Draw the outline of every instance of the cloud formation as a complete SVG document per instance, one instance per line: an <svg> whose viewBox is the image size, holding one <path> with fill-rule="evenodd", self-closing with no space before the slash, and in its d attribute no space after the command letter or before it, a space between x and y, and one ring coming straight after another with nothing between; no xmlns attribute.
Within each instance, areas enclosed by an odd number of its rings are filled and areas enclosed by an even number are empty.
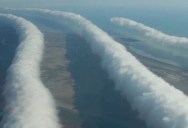
<svg viewBox="0 0 188 128"><path fill-rule="evenodd" d="M123 32L128 33L132 33L131 36L140 40L141 40L143 45L147 45L144 47L148 49L153 49L147 52L147 54L150 54L155 57L165 59L184 67L185 68L187 68L188 62L187 52L188 48L188 38L184 37L180 37L168 35L153 28L147 26L143 24L126 18L122 18L114 17L115 18L111 18L111 22L112 22L117 25L118 29L121 29ZM154 50L155 52L151 51Z"/></svg>
<svg viewBox="0 0 188 128"><path fill-rule="evenodd" d="M141 118L145 120L149 128L184 128L188 127L188 97L179 90L175 88L161 78L157 76L150 71L137 60L133 55L128 52L124 46L115 41L106 33L86 19L79 15L69 12L61 12L59 11L43 10L27 9L25 10L19 10L21 11L33 13L33 15L42 17L49 18L60 21L64 24L71 28L75 33L80 34L85 37L87 41L91 46L94 53L99 55L102 59L102 64L103 68L107 70L111 79L116 83L116 89L120 91L122 95L126 97L131 103L133 108L139 112Z"/></svg>
<svg viewBox="0 0 188 128"><path fill-rule="evenodd" d="M29 10L41 16L54 18L63 21L61 22L70 27L75 32L85 37L87 41L91 46L93 51L97 54L102 58L102 62L103 68L107 70L110 76L114 81L116 85L116 89L120 91L131 103L134 109L135 109L139 112L141 117L145 120L148 126L152 128L170 128L174 127L181 128L186 128L188 125L188 97L179 90L175 88L161 78L157 76L150 71L137 60L133 55L128 52L124 46L115 41L106 33L86 19L79 15L73 13L56 11L44 10L31 10Z"/></svg>
<svg viewBox="0 0 188 128"><path fill-rule="evenodd" d="M31 23L22 18L13 15L7 14L0 14L0 22L13 26L16 30L19 37L20 43L18 47L12 64L9 68L7 74L6 82L4 88L3 94L7 103L3 112L3 119L1 123L1 128L60 128L60 125L58 121L57 114L53 99L49 91L44 86L40 79L40 63L42 56L44 44L43 43L43 34Z"/></svg>

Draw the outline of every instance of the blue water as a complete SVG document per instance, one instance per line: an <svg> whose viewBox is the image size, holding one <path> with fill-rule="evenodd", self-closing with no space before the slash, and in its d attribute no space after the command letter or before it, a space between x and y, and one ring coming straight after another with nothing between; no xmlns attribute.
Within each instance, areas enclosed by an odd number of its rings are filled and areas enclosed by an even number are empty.
<svg viewBox="0 0 188 128"><path fill-rule="evenodd" d="M179 36L183 36L188 37L188 18L187 13L188 15L188 9L182 8L166 8L168 9L162 8L137 8L113 7L77 7L73 6L75 7L60 7L54 8L52 9L58 10L69 11L74 12L80 14L93 22L101 28L107 31L112 27L112 28L116 27L111 23L110 22L110 18L115 16L118 17L124 17L129 18L146 25L157 29L167 34Z"/></svg>

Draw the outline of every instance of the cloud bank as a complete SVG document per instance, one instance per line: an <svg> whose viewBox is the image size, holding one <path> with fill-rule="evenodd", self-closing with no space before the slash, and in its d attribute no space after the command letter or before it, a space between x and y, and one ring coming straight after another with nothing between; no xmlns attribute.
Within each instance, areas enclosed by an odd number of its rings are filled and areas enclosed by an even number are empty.
<svg viewBox="0 0 188 128"><path fill-rule="evenodd" d="M141 118L145 120L149 128L184 128L188 127L188 100L187 96L177 89L172 86L161 78L157 76L151 72L136 59L133 55L128 52L124 46L115 41L106 33L86 19L79 15L73 13L47 10L40 10L28 9L23 11L31 11L35 15L43 17L48 17L55 20L61 20L64 24L68 26L76 33L80 34L86 38L87 42L91 45L93 52L99 55L102 59L102 64L103 68L107 70L111 78L116 84L116 89L120 91L130 102L133 108L139 112Z"/></svg>
<svg viewBox="0 0 188 128"><path fill-rule="evenodd" d="M3 119L1 123L1 128L60 128L60 125L58 121L56 109L51 95L49 91L45 88L40 79L40 63L42 56L44 44L43 43L43 34L31 23L22 18L13 15L7 14L0 14L0 21L9 25L13 26L16 30L20 40L20 44L17 48L17 51L12 63L8 70L7 74L6 82L4 86L4 90L3 94L6 101L6 105L3 114L4 114Z"/></svg>
<svg viewBox="0 0 188 128"><path fill-rule="evenodd" d="M144 25L145 24L138 23L134 21L129 19L123 18L113 17L115 18L111 18L111 22L112 22L117 25L119 25L119 29L120 29L125 32L131 32L133 37L140 39L142 42L142 43L146 45L146 49L148 47L151 49L151 48L156 51L154 52L151 51L153 50L150 50L149 54L154 55L152 56L165 59L169 59L169 60L174 62L175 63L179 63L177 64L186 68L188 64L188 58L187 54L188 46L188 38L182 37L173 36L165 34L155 29Z"/></svg>
<svg viewBox="0 0 188 128"><path fill-rule="evenodd" d="M91 46L94 53L98 54L102 59L102 64L103 68L107 70L110 76L114 81L116 85L116 89L120 91L130 102L132 105L132 107L138 111L142 119L144 119L150 128L184 128L188 127L188 97L179 90L175 88L161 78L157 76L151 72L136 59L133 55L128 52L124 46L115 41L106 33L86 19L79 15L73 13L67 12L54 11L46 10L36 10L30 9L30 11L41 16L48 17L60 20L66 25L70 27L73 31L85 37L88 42Z"/></svg>

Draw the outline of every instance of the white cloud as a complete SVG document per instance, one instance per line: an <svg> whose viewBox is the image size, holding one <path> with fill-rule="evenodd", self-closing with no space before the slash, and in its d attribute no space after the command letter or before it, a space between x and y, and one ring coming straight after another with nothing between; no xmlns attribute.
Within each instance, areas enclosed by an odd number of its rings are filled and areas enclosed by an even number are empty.
<svg viewBox="0 0 188 128"><path fill-rule="evenodd" d="M132 104L133 108L137 110L150 128L170 128L174 127L181 128L186 128L188 125L188 106L187 108L188 101L188 97L179 90L175 88L161 78L157 76L150 71L137 60L133 55L128 52L124 46L115 41L106 33L86 19L79 15L73 13L69 13L57 11L43 10L29 10L35 12L35 15L47 17L51 16L55 19L64 23L77 33L82 35L87 41L91 45L93 52L99 55L102 59L102 63L103 67L108 71L109 75L116 85L116 89L120 91Z"/></svg>
<svg viewBox="0 0 188 128"><path fill-rule="evenodd" d="M28 21L22 18L12 15L0 14L0 21L9 25L15 28L20 39L20 43L18 47L12 64L9 68L7 74L6 81L3 92L6 102L5 108L3 112L3 120L1 123L0 127L7 128L48 128L46 127L55 128L60 128L59 122L57 117L57 113L54 102L52 96L46 87L42 83L40 79L40 62L42 58L42 54L44 45L43 39L43 35L38 29L38 28Z"/></svg>
<svg viewBox="0 0 188 128"><path fill-rule="evenodd" d="M141 23L136 23L138 22L128 19L115 17L110 20L115 24L118 25L117 27L126 33L127 32L131 31L132 32L131 35L133 38L136 38L142 41L142 43L151 49L153 49L152 48L156 50L155 52L151 51L148 54L152 55L154 57L161 58L164 60L168 60L174 64L175 64L184 68L187 68L188 62L187 52L188 48L188 38L184 37L180 37L169 35L166 34L160 31L153 28L147 26Z"/></svg>

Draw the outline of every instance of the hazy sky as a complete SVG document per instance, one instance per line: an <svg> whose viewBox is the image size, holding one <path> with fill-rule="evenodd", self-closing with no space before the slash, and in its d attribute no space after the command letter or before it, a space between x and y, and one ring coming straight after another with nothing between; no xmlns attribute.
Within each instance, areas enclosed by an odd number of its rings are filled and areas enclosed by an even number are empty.
<svg viewBox="0 0 188 128"><path fill-rule="evenodd" d="M161 6L168 7L175 6L179 7L188 5L188 0L0 0L0 6L9 7L39 7L58 6L62 5L63 6L68 5L72 6L83 5L88 5L103 6L105 5L110 6L114 5L119 6L119 5L124 6L151 6L156 7Z"/></svg>

